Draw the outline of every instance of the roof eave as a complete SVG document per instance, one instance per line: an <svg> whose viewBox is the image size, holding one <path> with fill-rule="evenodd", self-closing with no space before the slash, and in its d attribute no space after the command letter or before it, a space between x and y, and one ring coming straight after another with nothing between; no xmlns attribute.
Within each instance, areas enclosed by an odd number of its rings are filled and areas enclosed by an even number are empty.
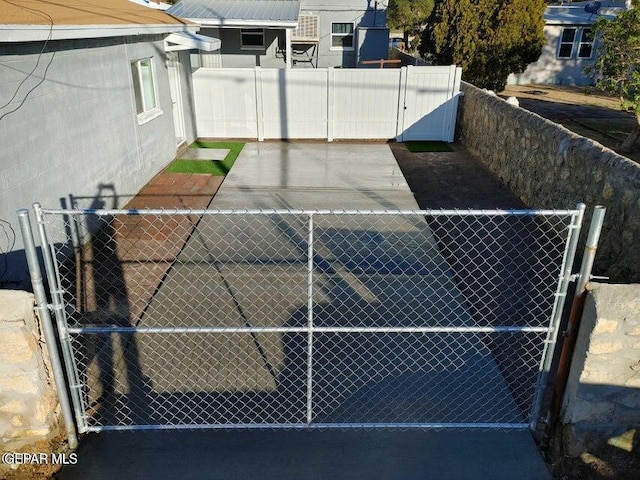
<svg viewBox="0 0 640 480"><path fill-rule="evenodd" d="M558 20L548 21L546 22L546 26L553 26L574 25L591 25L594 23L593 21L583 20L567 19L569 20Z"/></svg>
<svg viewBox="0 0 640 480"><path fill-rule="evenodd" d="M187 19L204 27L215 27L244 28L242 27L253 28L257 27L264 28L277 28L294 29L298 26L298 21L282 20L270 20L230 19L195 18L194 18Z"/></svg>
<svg viewBox="0 0 640 480"><path fill-rule="evenodd" d="M52 27L48 25L39 25L1 24L0 29L0 43L13 43L37 41L79 39L104 38L126 36L154 35L181 32L196 32L201 28L197 25L189 24L175 24L167 25L163 24L151 25L126 24L120 25L56 25Z"/></svg>

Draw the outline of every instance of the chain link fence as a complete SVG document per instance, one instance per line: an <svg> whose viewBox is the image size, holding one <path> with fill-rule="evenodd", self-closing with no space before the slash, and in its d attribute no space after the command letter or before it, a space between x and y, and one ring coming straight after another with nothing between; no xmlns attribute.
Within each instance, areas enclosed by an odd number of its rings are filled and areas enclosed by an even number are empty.
<svg viewBox="0 0 640 480"><path fill-rule="evenodd" d="M526 428L537 420L541 388L548 369L581 221L581 211L294 211L182 211L48 210L36 208L42 243L47 244L48 274L77 420L81 431L147 428L310 428L315 427Z"/></svg>

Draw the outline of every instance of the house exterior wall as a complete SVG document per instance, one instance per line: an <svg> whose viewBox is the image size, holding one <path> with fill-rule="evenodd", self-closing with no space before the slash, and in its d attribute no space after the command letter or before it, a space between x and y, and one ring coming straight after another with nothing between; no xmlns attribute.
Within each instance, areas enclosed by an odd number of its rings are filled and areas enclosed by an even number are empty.
<svg viewBox="0 0 640 480"><path fill-rule="evenodd" d="M591 59L577 59L575 52L570 59L564 59L558 58L559 42L564 28L582 28L586 26L572 25L546 25L544 31L546 42L541 55L537 61L529 65L523 73L509 75L508 84L546 84L569 85L593 85L593 78L589 75L585 74L584 69L594 63L596 43L593 54Z"/></svg>
<svg viewBox="0 0 640 480"><path fill-rule="evenodd" d="M38 201L45 207L56 208L71 196L79 199L79 206L120 207L173 158L176 150L167 67L164 62L163 36L50 42L41 56L42 43L0 45L0 99L13 99L0 110L0 142L3 147L0 153L0 218L11 225L16 234L15 245L0 245L2 252L14 251L8 255L9 271L0 270L0 286L24 287L28 278L15 211ZM152 57L159 106L163 113L144 124L139 124L136 112L130 61ZM187 114L187 137L193 139L193 114ZM189 82L183 82L183 89L189 88ZM106 196L100 202L98 196Z"/></svg>
<svg viewBox="0 0 640 480"><path fill-rule="evenodd" d="M378 2L378 10L374 6L375 2L364 0L341 1L337 0L303 0L300 14L313 14L319 16L319 42L313 55L317 62L297 62L295 68L334 67L353 68L357 66L358 60L361 56L371 59L387 58L388 50L388 30L386 30L386 2ZM213 61L217 67L230 68L252 68L258 66L265 68L285 68L285 29L265 29L265 49L257 51L241 50L240 28L204 28L199 33L221 39L222 44L221 51L213 54L221 57ZM331 34L332 22L354 23L354 47L350 50L331 48ZM203 57L211 54L192 55L192 63L194 67L215 66L203 64ZM311 56L313 48L309 46L307 50ZM297 46L299 50L305 47Z"/></svg>
<svg viewBox="0 0 640 480"><path fill-rule="evenodd" d="M364 32L359 32L357 28L386 28L386 2L378 2L378 10L374 8L374 3L363 0L342 1L338 0L304 0L301 9L301 14L315 14L319 16L319 24L320 40L318 46L318 68L334 67L353 68L357 66L359 54L358 45L362 44L364 49L369 50L366 41L359 42L358 35L363 36ZM335 49L331 48L331 22L348 22L353 23L355 32L354 47L352 51ZM388 42L385 43L378 56L370 52L374 57L386 58L387 54Z"/></svg>
<svg viewBox="0 0 640 480"><path fill-rule="evenodd" d="M592 77L584 72L585 67L594 63L597 53L597 38L594 44L591 58L579 59L577 53L580 37L580 30L590 28L598 16L603 16L607 18L613 18L625 10L631 8L631 0L601 0L601 6L597 16L586 11L585 7L592 2L587 1L566 3L557 2L548 6L545 13L545 25L544 32L546 43L539 59L535 62L530 64L523 73L509 75L508 84L549 84L572 85L592 85L594 82ZM570 58L558 58L559 45L564 27L577 29L573 52Z"/></svg>
<svg viewBox="0 0 640 480"><path fill-rule="evenodd" d="M285 35L285 30L265 29L265 49L261 50L243 50L241 47L241 29L237 28L204 28L200 30L200 34L220 39L222 44L221 48L219 52L214 52L213 55L220 55L220 66L226 68L253 68L257 66L268 68L283 68L286 66L283 54L278 53L279 47L284 51ZM201 64L198 66L205 66Z"/></svg>

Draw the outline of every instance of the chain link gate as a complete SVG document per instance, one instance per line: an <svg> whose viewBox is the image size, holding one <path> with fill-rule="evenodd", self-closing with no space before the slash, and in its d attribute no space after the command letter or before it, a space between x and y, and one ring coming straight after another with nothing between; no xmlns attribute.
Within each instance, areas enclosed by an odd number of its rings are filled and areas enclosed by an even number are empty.
<svg viewBox="0 0 640 480"><path fill-rule="evenodd" d="M528 428L536 425L584 210L514 211L338 211L260 210L255 211L71 210L41 209L35 208L48 278L77 424L81 432L114 429L185 428L386 428Z"/></svg>

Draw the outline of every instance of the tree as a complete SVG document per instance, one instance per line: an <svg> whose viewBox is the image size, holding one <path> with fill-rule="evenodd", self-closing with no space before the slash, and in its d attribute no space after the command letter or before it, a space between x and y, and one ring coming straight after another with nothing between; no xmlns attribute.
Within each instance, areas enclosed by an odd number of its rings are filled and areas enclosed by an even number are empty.
<svg viewBox="0 0 640 480"><path fill-rule="evenodd" d="M407 47L409 46L409 35L419 33L422 27L432 12L434 5L434 0L389 0L387 11L387 23L390 28L403 30L404 42Z"/></svg>
<svg viewBox="0 0 640 480"><path fill-rule="evenodd" d="M625 11L609 21L604 17L598 18L593 27L599 42L595 63L586 69L587 73L595 74L598 80L595 86L606 92L619 96L622 108L635 114L636 126L620 146L620 152L629 153L640 136L640 0L634 0L632 9Z"/></svg>
<svg viewBox="0 0 640 480"><path fill-rule="evenodd" d="M499 91L504 89L509 73L521 73L527 65L538 59L546 42L544 35L544 14L546 7L546 0L438 0L433 14L423 35L420 52L425 56L429 56L438 64L455 64L463 68L463 79L479 87Z"/></svg>

